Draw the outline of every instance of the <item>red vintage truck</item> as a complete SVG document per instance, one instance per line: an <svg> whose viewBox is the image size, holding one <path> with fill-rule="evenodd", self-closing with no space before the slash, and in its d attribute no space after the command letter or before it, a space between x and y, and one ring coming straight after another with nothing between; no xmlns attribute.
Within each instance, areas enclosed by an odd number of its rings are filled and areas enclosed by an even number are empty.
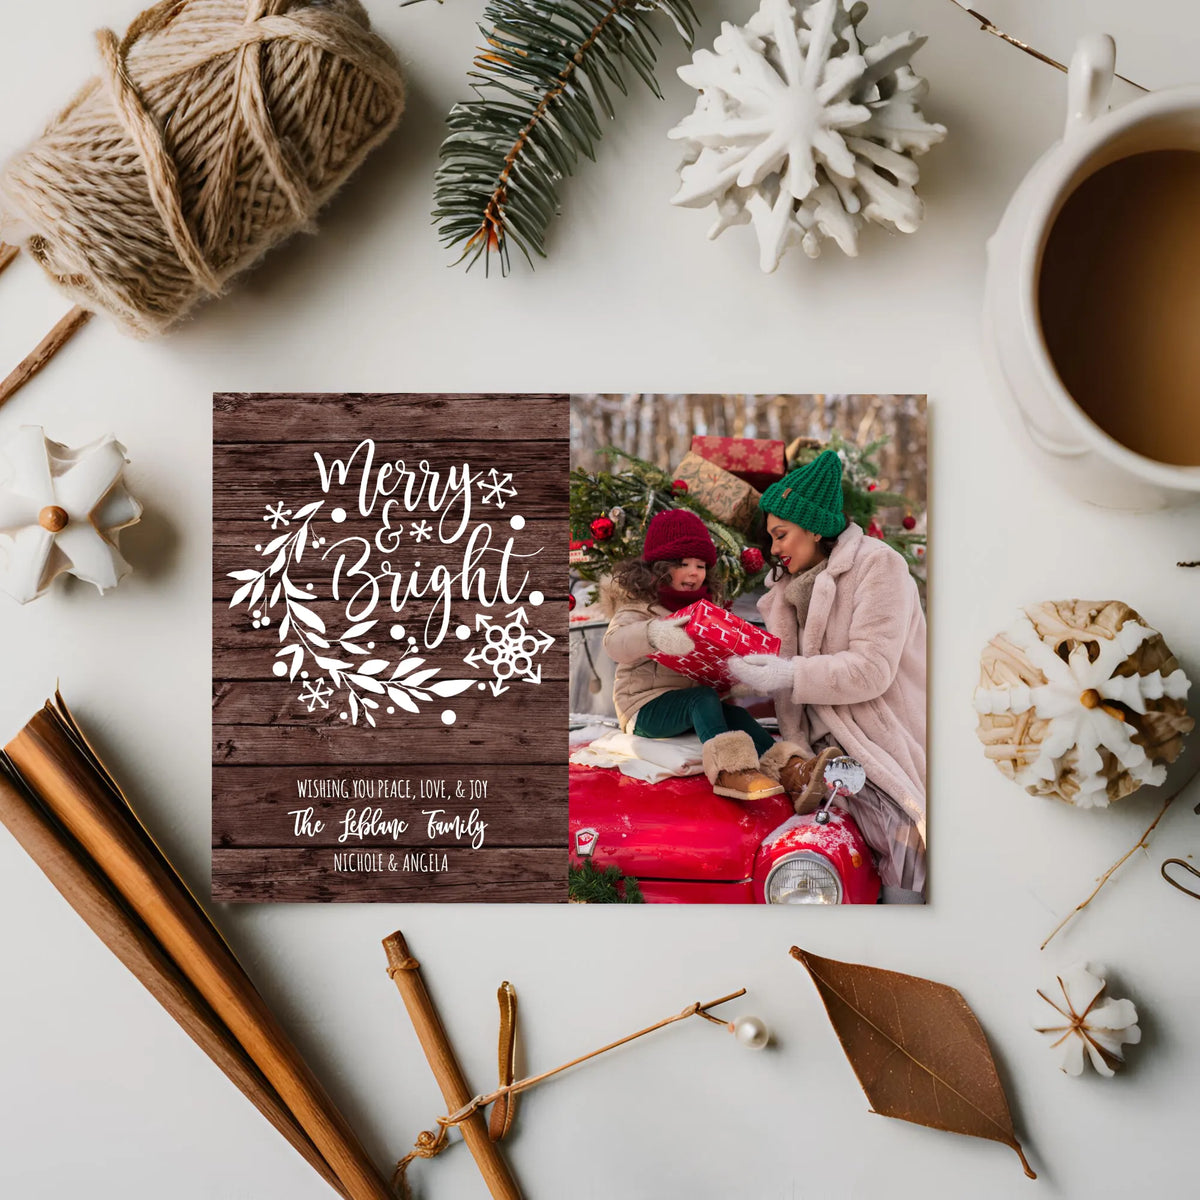
<svg viewBox="0 0 1200 1200"><path fill-rule="evenodd" d="M871 853L851 815L837 804L837 797L820 813L797 817L786 794L747 803L714 795L703 774L649 783L623 775L617 768L570 764L569 822L571 862L589 858L599 867L616 866L624 875L636 878L647 903L873 904L879 900L880 882Z"/></svg>

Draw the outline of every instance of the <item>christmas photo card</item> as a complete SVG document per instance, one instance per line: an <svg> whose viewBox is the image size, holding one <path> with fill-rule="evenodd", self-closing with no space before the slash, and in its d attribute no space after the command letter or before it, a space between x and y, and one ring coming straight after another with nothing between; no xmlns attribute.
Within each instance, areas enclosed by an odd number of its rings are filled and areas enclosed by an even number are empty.
<svg viewBox="0 0 1200 1200"><path fill-rule="evenodd" d="M580 394L578 395L571 397L569 888L572 901L626 903L924 903L926 887L926 425L923 395Z"/></svg>
<svg viewBox="0 0 1200 1200"><path fill-rule="evenodd" d="M218 901L565 901L567 897L567 673L568 397L564 395L238 395L214 398L213 816L212 889Z"/></svg>

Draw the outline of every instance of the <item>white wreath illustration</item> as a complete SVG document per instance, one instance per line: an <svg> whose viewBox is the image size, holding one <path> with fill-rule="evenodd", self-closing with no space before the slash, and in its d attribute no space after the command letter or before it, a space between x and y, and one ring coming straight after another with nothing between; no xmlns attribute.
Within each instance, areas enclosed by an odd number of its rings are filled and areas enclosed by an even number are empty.
<svg viewBox="0 0 1200 1200"><path fill-rule="evenodd" d="M373 728L376 724L375 715L384 698L407 713L418 714L420 702L456 696L474 685L475 679L435 679L442 668L424 666L424 658L406 651L395 664L389 659L368 657L371 650L358 643L379 621L371 620L357 622L338 635L327 629L321 617L306 606L318 596L295 585L289 577L289 568L300 561L305 548L320 545L309 526L325 501L313 501L290 513L281 503L266 508L272 531L284 525L288 530L263 545L260 554L271 561L263 570L245 569L227 573L240 584L230 602L231 609L243 603L253 612L255 629L271 624L270 613L282 603L284 611L279 623L279 641L285 644L276 652L275 674L294 682L308 655L316 667L327 674L333 689L324 688L324 677L305 683L299 699L308 705L308 711L329 707L329 698L341 690L346 693L350 723L357 725L360 715Z"/></svg>

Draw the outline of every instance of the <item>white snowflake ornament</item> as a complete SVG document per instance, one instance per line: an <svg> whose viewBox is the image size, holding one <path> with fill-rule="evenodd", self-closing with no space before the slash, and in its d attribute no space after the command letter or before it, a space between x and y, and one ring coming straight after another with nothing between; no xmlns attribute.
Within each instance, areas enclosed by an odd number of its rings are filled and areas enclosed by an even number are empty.
<svg viewBox="0 0 1200 1200"><path fill-rule="evenodd" d="M1194 727L1185 705L1190 683L1161 636L1124 603L1072 601L1032 605L1006 632L993 638L984 650L974 704L979 717L978 733L988 755L1002 771L1032 794L1052 795L1081 807L1103 807L1143 786L1163 783L1167 765L1181 754L1183 736Z"/></svg>
<svg viewBox="0 0 1200 1200"><path fill-rule="evenodd" d="M22 426L0 449L0 587L23 604L42 595L60 573L66 572L95 585L102 592L115 586L131 569L117 548L116 533L139 520L143 508L124 487L125 448L110 435L75 449L48 439L40 427Z"/></svg>
<svg viewBox="0 0 1200 1200"><path fill-rule="evenodd" d="M1115 1067L1124 1061L1122 1045L1140 1043L1141 1035L1136 1008L1129 999L1104 999L1106 982L1085 965L1079 964L1057 977L1057 987L1048 995L1039 989L1038 994L1059 1016L1048 1016L1041 1010L1035 1020L1035 1029L1050 1038L1062 1072L1078 1077L1083 1071L1086 1058L1100 1075L1111 1079Z"/></svg>
<svg viewBox="0 0 1200 1200"><path fill-rule="evenodd" d="M677 74L700 93L694 111L667 134L686 143L679 188L671 203L691 208L716 204L719 217L708 233L713 239L731 225L751 223L758 238L762 271L774 272L788 246L798 242L809 257L818 257L822 238L832 238L847 255L857 255L859 230L868 221L908 233L917 230L924 210L915 190L919 172L913 158L944 138L946 127L925 121L917 105L927 85L907 64L925 39L909 31L864 46L858 28L868 5L844 0L817 0L794 7L790 0L763 0L757 12L741 27L724 22L711 51L701 50Z"/></svg>

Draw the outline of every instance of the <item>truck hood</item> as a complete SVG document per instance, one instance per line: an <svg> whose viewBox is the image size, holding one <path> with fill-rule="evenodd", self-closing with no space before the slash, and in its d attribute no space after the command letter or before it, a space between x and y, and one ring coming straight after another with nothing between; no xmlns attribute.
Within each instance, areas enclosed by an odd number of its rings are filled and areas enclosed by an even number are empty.
<svg viewBox="0 0 1200 1200"><path fill-rule="evenodd" d="M704 775L668 779L654 785L622 775L618 770L572 764L569 769L571 849L576 850L576 834L583 829L596 830L594 859L598 865L617 865L623 873L640 878L719 881L746 880L752 875L755 857L764 838L792 815L792 805L785 793L748 803L714 795Z"/></svg>

